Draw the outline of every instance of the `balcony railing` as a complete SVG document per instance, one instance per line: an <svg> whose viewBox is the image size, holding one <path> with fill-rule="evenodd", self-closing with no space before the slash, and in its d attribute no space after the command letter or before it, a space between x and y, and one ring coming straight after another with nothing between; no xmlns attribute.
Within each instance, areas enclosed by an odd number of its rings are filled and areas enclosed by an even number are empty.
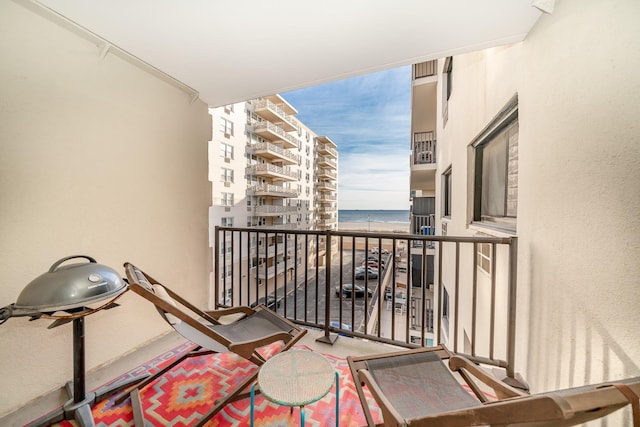
<svg viewBox="0 0 640 427"><path fill-rule="evenodd" d="M299 160L299 156L296 154L288 150L270 143L264 142L258 142L260 143L247 144L247 152L251 154L255 154L259 155L263 153L270 155L270 157L276 157L284 161L288 164L297 164Z"/></svg>
<svg viewBox="0 0 640 427"><path fill-rule="evenodd" d="M436 163L436 142L434 132L416 132L413 134L412 161L412 165L428 164L432 164Z"/></svg>
<svg viewBox="0 0 640 427"><path fill-rule="evenodd" d="M252 196L265 196L280 197L287 198L298 197L300 193L296 189L287 188L270 184L259 184L251 186L247 189L247 195Z"/></svg>
<svg viewBox="0 0 640 427"><path fill-rule="evenodd" d="M252 101L253 105L254 111L260 114L260 111L265 109L270 111L274 114L277 119L281 119L283 121L283 125L287 127L286 131L292 131L298 129L299 123L294 117L286 113L282 105L278 105L269 100L263 98L256 100ZM272 115L267 115L267 120L274 121L274 116Z"/></svg>
<svg viewBox="0 0 640 427"><path fill-rule="evenodd" d="M254 206L253 211L254 215L279 215L297 213L299 209L295 206L287 206L265 205L258 206Z"/></svg>
<svg viewBox="0 0 640 427"><path fill-rule="evenodd" d="M272 123L266 121L254 122L251 128L253 132L271 140L277 140L282 142L285 148L294 148L298 147L298 143L296 139L292 136L286 133L286 131L281 127Z"/></svg>
<svg viewBox="0 0 640 427"><path fill-rule="evenodd" d="M268 163L261 163L263 164L258 164L247 167L245 172L247 177L248 176L254 175L258 176L263 175L286 180L293 181L298 179L298 175L294 170L289 167L283 167Z"/></svg>
<svg viewBox="0 0 640 427"><path fill-rule="evenodd" d="M321 340L333 343L336 333L410 348L440 343L479 362L504 368L509 378L514 379L517 246L517 238L472 237L363 233L340 231L313 231L215 227L214 253L220 254L214 267L216 307L229 305L225 297L231 294L232 305L250 305L260 297L274 296L278 304L273 308L296 323L324 330ZM295 255L278 258L278 275L265 268L252 268L250 263L258 254L248 241L275 239L274 252L289 254L293 248ZM416 242L422 242L421 255L409 250ZM479 254L490 254L490 263L480 262ZM370 273L364 265L380 266L376 274ZM231 247L220 252L220 242L227 242ZM426 243L432 243L435 248L428 256ZM355 292L345 284L355 285Z"/></svg>

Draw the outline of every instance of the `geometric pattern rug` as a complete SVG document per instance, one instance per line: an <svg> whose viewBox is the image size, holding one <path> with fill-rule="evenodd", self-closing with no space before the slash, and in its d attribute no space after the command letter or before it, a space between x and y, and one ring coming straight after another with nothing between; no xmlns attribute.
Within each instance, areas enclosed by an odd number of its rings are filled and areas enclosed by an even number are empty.
<svg viewBox="0 0 640 427"><path fill-rule="evenodd" d="M139 392L145 416L145 427L186 427L194 425L209 411L214 401L257 369L255 365L233 353L219 353L188 358ZM346 359L324 354L339 373L340 403L339 425L346 427L367 425ZM92 413L97 427L125 427L134 426L133 414L129 398L118 406L114 404L117 393L95 404ZM289 407L276 405L256 393L254 418L256 426L270 427L281 426L299 426L300 414L297 408L291 413ZM246 398L229 404L208 421L206 427L231 426L248 426L250 422L250 399ZM335 386L323 399L305 406L305 426L335 426ZM194 345L187 342L115 379L109 383L154 372L170 363L176 357L188 351ZM376 422L382 422L382 415L374 400L369 396L369 404ZM76 427L75 421L64 421L52 425L56 427ZM305 346L295 346L294 348L311 350Z"/></svg>

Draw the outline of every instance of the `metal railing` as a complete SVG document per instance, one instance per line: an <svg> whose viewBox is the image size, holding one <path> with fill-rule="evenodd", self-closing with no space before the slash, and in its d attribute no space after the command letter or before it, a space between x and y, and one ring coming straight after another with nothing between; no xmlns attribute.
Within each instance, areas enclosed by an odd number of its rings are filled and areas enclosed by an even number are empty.
<svg viewBox="0 0 640 427"><path fill-rule="evenodd" d="M251 305L261 298L271 302L271 308L297 323L324 330L323 338L332 341L334 333L412 348L425 345L443 343L455 352L463 354L478 362L505 368L508 377L514 380L515 334L517 277L517 237L465 237L336 231L316 231L215 227L214 254L220 254L214 266L216 308L229 305L229 294L233 305ZM275 241L274 250L278 275L249 242L261 239ZM479 253L490 255L490 264L480 263Z"/></svg>
<svg viewBox="0 0 640 427"><path fill-rule="evenodd" d="M413 134L412 157L412 165L427 164L432 164L436 163L436 142L434 132L430 131L428 132L416 132Z"/></svg>

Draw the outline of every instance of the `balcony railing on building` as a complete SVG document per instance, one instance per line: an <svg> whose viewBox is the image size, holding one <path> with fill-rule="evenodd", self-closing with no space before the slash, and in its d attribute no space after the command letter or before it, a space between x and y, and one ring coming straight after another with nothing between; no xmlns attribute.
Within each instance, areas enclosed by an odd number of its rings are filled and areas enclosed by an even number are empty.
<svg viewBox="0 0 640 427"><path fill-rule="evenodd" d="M298 213L299 208L295 206L287 206L265 205L261 205L259 206L254 206L252 210L254 215L270 216L274 215L278 216L280 215Z"/></svg>
<svg viewBox="0 0 640 427"><path fill-rule="evenodd" d="M337 173L333 170L325 168L318 168L316 172L316 176L319 178L328 178L334 180L338 179L337 178Z"/></svg>
<svg viewBox="0 0 640 427"><path fill-rule="evenodd" d="M330 157L326 156L318 156L316 160L316 163L320 166L329 166L335 169L337 167L337 163L336 160Z"/></svg>
<svg viewBox="0 0 640 427"><path fill-rule="evenodd" d="M337 150L330 146L326 144L319 144L317 148L318 153L321 154L326 154L336 158L338 157L338 153Z"/></svg>
<svg viewBox="0 0 640 427"><path fill-rule="evenodd" d="M298 174L294 170L289 167L283 167L268 163L261 163L263 164L258 164L247 167L245 171L246 176L266 176L275 179L285 180L290 181L296 181L298 178Z"/></svg>
<svg viewBox="0 0 640 427"><path fill-rule="evenodd" d="M431 60L433 61L428 61L416 64L413 65L413 79L415 80L421 78L435 76L437 75L437 60Z"/></svg>
<svg viewBox="0 0 640 427"><path fill-rule="evenodd" d="M412 165L431 164L436 164L436 142L434 132L428 131L430 132L415 132L413 135L412 158Z"/></svg>
<svg viewBox="0 0 640 427"><path fill-rule="evenodd" d="M247 195L252 196L267 196L287 198L294 198L298 197L300 193L298 190L270 184L257 184L247 188Z"/></svg>
<svg viewBox="0 0 640 427"><path fill-rule="evenodd" d="M281 303L274 309L296 323L323 330L320 340L331 342L336 339L335 333L411 348L425 345L443 343L456 352L464 354L479 362L503 368L516 386L514 366L515 348L517 238L473 237L364 233L340 231L313 231L216 227L214 245L219 257L215 265L215 307L227 305L231 294L231 305L250 305L260 297L272 296ZM294 255L278 256L279 265L272 270L251 267L249 260L255 259L257 249L247 243L257 239L275 239L274 251ZM362 265L380 265L377 275L363 274ZM489 254L490 262L479 264L478 253ZM420 240L422 248L418 253L408 249ZM228 250L219 250L221 242L232 245ZM429 256L426 243L432 243L435 248ZM349 292L345 291L345 284L357 285Z"/></svg>
<svg viewBox="0 0 640 427"><path fill-rule="evenodd" d="M259 121L252 124L249 128L249 130L262 137L269 140L281 142L284 148L298 148L298 141L292 136L286 133L283 128L275 124L265 121Z"/></svg>
<svg viewBox="0 0 640 427"><path fill-rule="evenodd" d="M249 154L253 154L270 159L277 159L283 162L283 163L291 165L298 164L299 160L299 156L296 154L288 150L271 143L264 142L247 144L247 151Z"/></svg>
<svg viewBox="0 0 640 427"><path fill-rule="evenodd" d="M318 190L325 191L336 191L337 189L337 184L336 184L332 182L331 182L322 181L318 182L316 186Z"/></svg>
<svg viewBox="0 0 640 427"><path fill-rule="evenodd" d="M286 113L283 106L278 105L267 99L262 98L252 101L253 111L268 120L268 121L281 123L281 124L286 132L297 130L299 126L299 122L292 116Z"/></svg>

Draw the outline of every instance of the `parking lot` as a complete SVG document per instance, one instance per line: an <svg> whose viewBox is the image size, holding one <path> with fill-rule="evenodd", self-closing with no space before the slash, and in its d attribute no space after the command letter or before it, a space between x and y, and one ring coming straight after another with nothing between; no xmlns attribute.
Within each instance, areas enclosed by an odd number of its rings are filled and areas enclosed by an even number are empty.
<svg viewBox="0 0 640 427"><path fill-rule="evenodd" d="M369 305L378 298L378 284L384 273L384 269L378 272L379 279L368 278L354 279L354 268L360 267L365 260L366 256L364 250L356 250L354 259L352 251L344 251L342 255L342 267L335 259L332 268L329 300L330 308L330 320L335 322L335 326L342 323L344 328L360 331L364 330L365 301ZM295 291L289 290L287 297L281 301L277 311L283 313L285 309L288 317L315 323L323 323L325 316L326 290L326 273L324 267L319 267L317 281L314 268L312 277L308 277L307 286L304 285L304 279L298 281L298 285ZM351 284L369 289L366 298L358 292L353 299L351 292L340 292L341 276L343 284ZM388 255L383 255L382 260L387 259Z"/></svg>

